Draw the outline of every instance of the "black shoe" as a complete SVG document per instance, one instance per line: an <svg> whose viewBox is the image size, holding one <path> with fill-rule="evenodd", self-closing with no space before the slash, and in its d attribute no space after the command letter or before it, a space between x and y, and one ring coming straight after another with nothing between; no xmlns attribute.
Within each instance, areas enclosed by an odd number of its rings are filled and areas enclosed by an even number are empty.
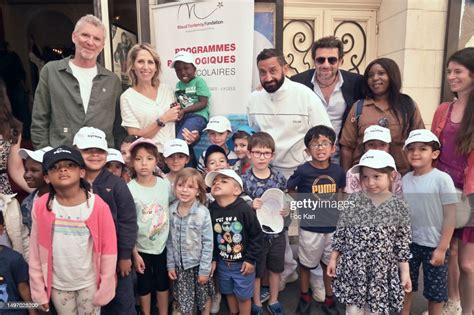
<svg viewBox="0 0 474 315"><path fill-rule="evenodd" d="M297 315L310 315L311 301L309 302L307 302L301 298L300 297L298 304L296 312Z"/></svg>
<svg viewBox="0 0 474 315"><path fill-rule="evenodd" d="M326 315L334 315L345 314L344 312L340 312L340 311L337 306L337 302L336 304L335 300L333 304L329 306L324 303L318 303L323 314Z"/></svg>

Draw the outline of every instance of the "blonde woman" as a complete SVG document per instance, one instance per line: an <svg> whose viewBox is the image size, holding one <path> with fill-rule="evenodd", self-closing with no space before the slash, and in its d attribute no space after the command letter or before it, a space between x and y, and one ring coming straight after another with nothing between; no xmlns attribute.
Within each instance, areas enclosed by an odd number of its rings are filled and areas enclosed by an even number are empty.
<svg viewBox="0 0 474 315"><path fill-rule="evenodd" d="M161 70L161 62L157 53L153 47L146 43L134 45L128 53L127 61L128 68L127 71L131 87L121 95L120 102L122 121L122 126L127 130L128 134L152 139L158 147L159 152L163 153L163 145L170 140L175 139L175 122L177 121L180 108L171 106L175 101L174 91L168 86L159 81L159 77Z"/></svg>

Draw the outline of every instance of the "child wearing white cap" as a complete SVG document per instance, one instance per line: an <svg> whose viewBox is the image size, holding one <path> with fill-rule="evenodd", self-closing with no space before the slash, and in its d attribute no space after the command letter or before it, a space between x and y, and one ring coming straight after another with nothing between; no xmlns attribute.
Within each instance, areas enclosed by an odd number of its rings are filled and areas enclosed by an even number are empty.
<svg viewBox="0 0 474 315"><path fill-rule="evenodd" d="M22 201L21 206L22 218L23 224L27 226L30 231L31 229L31 211L33 207L33 203L40 197L49 191L49 185L45 182L42 169L43 154L54 148L49 146L35 151L24 149L20 149L18 152L20 156L25 162L25 172L23 176L28 186L29 187L35 189Z"/></svg>
<svg viewBox="0 0 474 315"><path fill-rule="evenodd" d="M237 161L238 157L234 151L229 149L226 142L231 135L232 129L230 121L224 116L212 116L204 130L208 132L209 143L222 147L226 153L229 166L233 166ZM203 152L199 159L197 169L201 172L205 172L205 152Z"/></svg>
<svg viewBox="0 0 474 315"><path fill-rule="evenodd" d="M243 190L243 181L232 169L221 169L207 174L205 178L206 185L211 188L211 192L216 200L209 205L214 233L214 241L213 264L215 268L221 293L226 295L230 314L251 314L251 299L254 293L255 267L262 248L262 232L254 211L240 196Z"/></svg>
<svg viewBox="0 0 474 315"><path fill-rule="evenodd" d="M179 51L174 57L171 67L175 69L176 74L179 80L176 86L175 94L177 101L177 105L181 107L176 125L176 138L184 140L182 132L185 128L191 132L196 131L200 134L206 125L209 118L209 99L211 95L210 91L205 81L202 77L196 76L196 68L194 59L191 53L184 51Z"/></svg>
<svg viewBox="0 0 474 315"><path fill-rule="evenodd" d="M174 187L174 183L177 173L183 169L190 160L189 155L189 149L187 144L184 140L178 139L168 141L165 145L163 154L165 163L169 169L169 172L165 175L165 179L169 182L173 192Z"/></svg>
<svg viewBox="0 0 474 315"><path fill-rule="evenodd" d="M137 216L134 201L130 191L125 182L105 169L105 165L107 161L107 143L105 133L99 129L91 127L83 127L78 131L74 137L73 144L78 148L85 163L85 178L91 185L93 192L105 201L109 207L113 217L117 236L118 261L117 262L117 281L116 294L113 300L107 305L102 308L102 313L107 314L117 314L119 309L121 313L133 313L135 306L135 302L129 298L133 293L133 281L131 272L132 260L132 251L134 247L137 236Z"/></svg>
<svg viewBox="0 0 474 315"><path fill-rule="evenodd" d="M122 156L121 152L113 148L109 148L108 150L107 148L107 157L105 167L107 169L113 174L118 177L122 178L123 172L124 172L125 162Z"/></svg>
<svg viewBox="0 0 474 315"><path fill-rule="evenodd" d="M363 143L363 151L366 152L369 150L380 150L385 152L390 153L390 148L391 138L390 129L376 125L372 125L367 128L364 132ZM362 190L359 173L353 171L355 166L346 173L346 182L345 193L353 193L358 192ZM395 177L392 182L391 192L392 192L398 195L402 195L402 177L400 173L396 170Z"/></svg>
<svg viewBox="0 0 474 315"><path fill-rule="evenodd" d="M383 314L393 311L398 312L402 310L405 293L411 291L411 284L408 263L410 256L411 229L406 201L390 192L391 183L396 169L395 162L392 156L384 151L376 150L370 150L361 157L360 163L352 170L361 174L363 191L350 195L346 202L346 207L341 213L336 231L333 237L332 244L333 251L327 269L328 276L334 277L333 284L334 294L339 302L346 304L346 314Z"/></svg>
<svg viewBox="0 0 474 315"><path fill-rule="evenodd" d="M409 262L411 278L413 285L413 291L418 291L418 284L419 268L423 265L424 296L428 301L428 309L430 314L441 314L444 302L448 301L448 265L447 260L448 250L454 229L456 216L456 205L459 201L453 180L450 175L434 167L434 163L440 155L440 143L438 139L430 130L425 129L411 130L403 148L412 170L403 177L404 196L408 203L413 235L411 247L412 257ZM403 314L409 314L412 300L411 292L405 298L405 305Z"/></svg>

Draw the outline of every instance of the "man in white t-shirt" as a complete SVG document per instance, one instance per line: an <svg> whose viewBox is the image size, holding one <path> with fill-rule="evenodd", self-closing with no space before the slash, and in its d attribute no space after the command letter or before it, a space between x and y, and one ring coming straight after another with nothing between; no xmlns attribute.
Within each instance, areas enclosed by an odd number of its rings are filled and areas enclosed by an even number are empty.
<svg viewBox="0 0 474 315"><path fill-rule="evenodd" d="M33 108L31 129L33 145L37 148L42 148L46 146L72 145L73 137L79 129L85 126L89 126L101 129L106 133L109 147L119 146L118 140L124 133L120 126L119 97L122 91L120 78L97 63L97 57L104 48L105 40L105 27L99 19L92 15L86 15L79 19L72 34L72 40L75 45L75 55L58 61L48 62L41 71L39 83L35 95Z"/></svg>

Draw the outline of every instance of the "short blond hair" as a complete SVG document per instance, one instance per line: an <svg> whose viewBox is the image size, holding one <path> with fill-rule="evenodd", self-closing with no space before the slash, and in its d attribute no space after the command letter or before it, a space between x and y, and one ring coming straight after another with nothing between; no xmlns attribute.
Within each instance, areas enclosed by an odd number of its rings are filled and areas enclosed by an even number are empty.
<svg viewBox="0 0 474 315"><path fill-rule="evenodd" d="M95 16L91 14L87 14L79 19L76 23L75 27L74 28L73 33L77 33L84 24L86 23L96 26L94 27L102 28L104 33L104 41L106 37L106 29L103 23L100 19Z"/></svg>
<svg viewBox="0 0 474 315"><path fill-rule="evenodd" d="M150 53L155 63L156 67L156 72L152 79L152 86L158 86L159 82L159 76L161 72L161 61L159 56L153 46L147 43L143 43L141 44L137 44L132 47L128 53L127 58L127 72L129 80L129 84L132 86L137 86L138 80L136 75L133 70L133 66L138 54L141 50L145 50Z"/></svg>

